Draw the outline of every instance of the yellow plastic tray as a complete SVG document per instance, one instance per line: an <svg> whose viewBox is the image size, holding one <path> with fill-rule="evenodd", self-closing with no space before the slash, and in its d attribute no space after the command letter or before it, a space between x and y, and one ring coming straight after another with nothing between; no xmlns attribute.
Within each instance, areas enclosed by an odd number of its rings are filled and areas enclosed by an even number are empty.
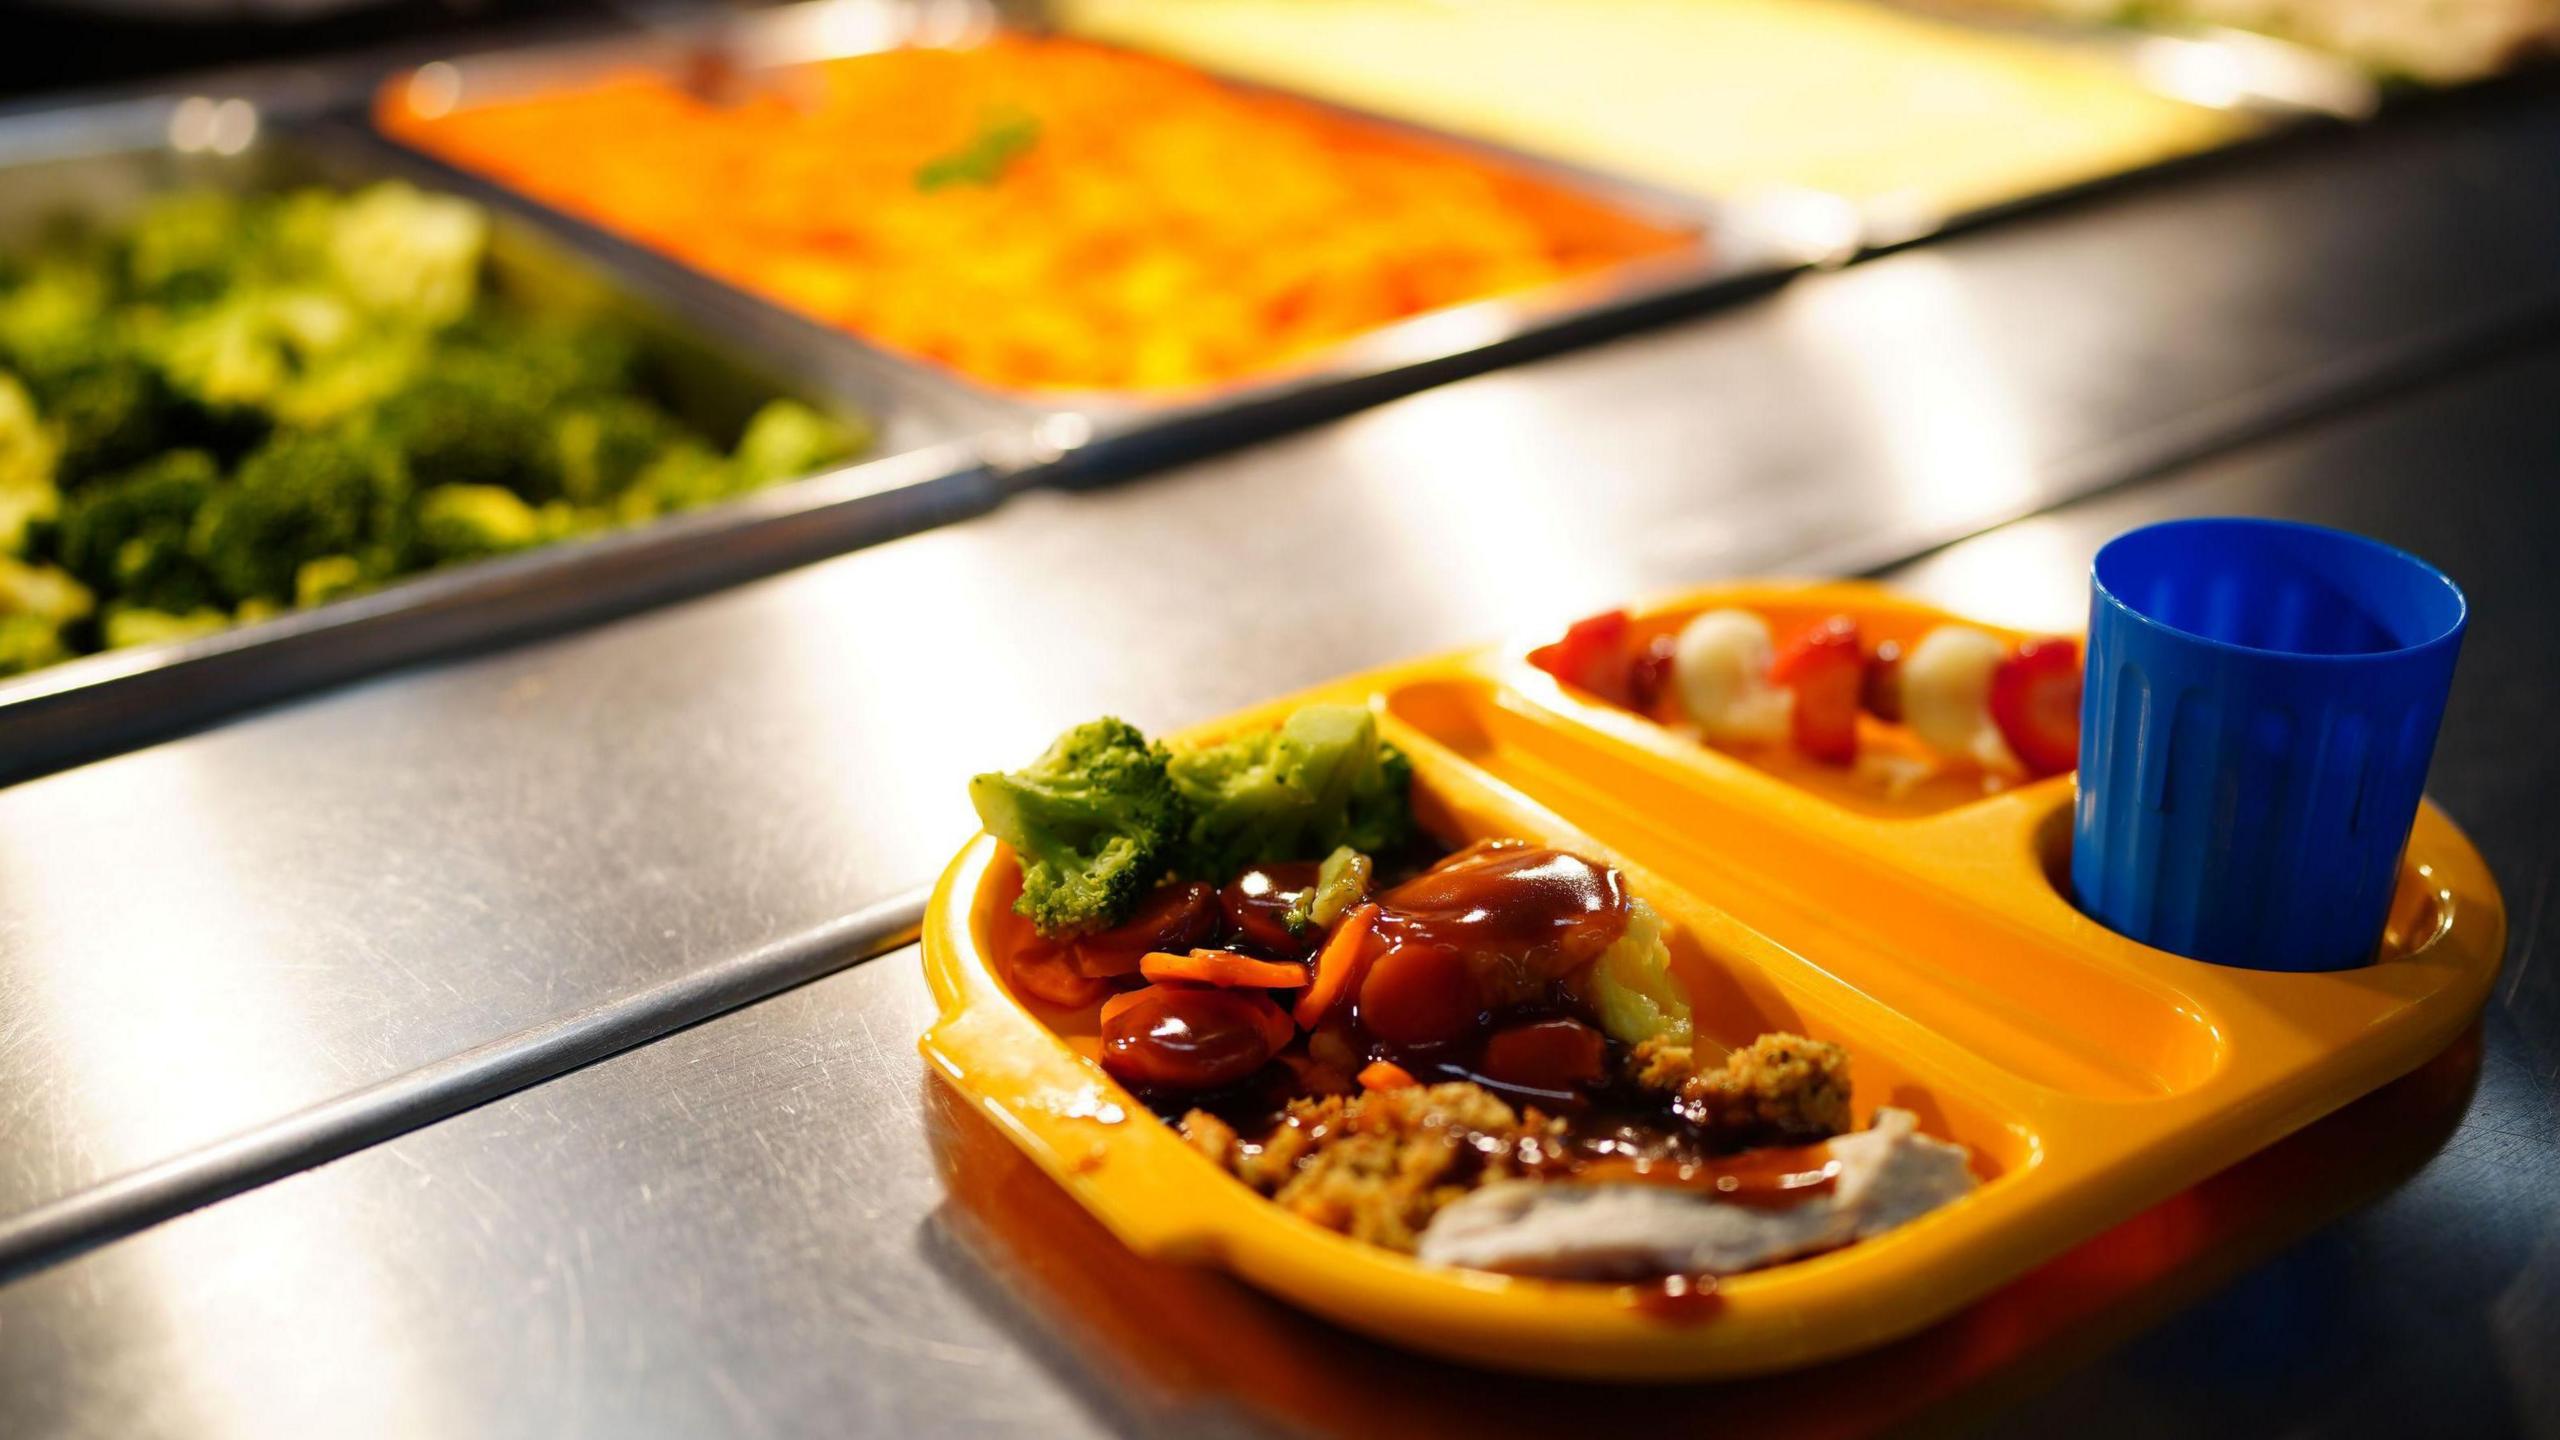
<svg viewBox="0 0 2560 1440"><path fill-rule="evenodd" d="M2287 974L2220 968L2141 946L2081 916L2056 883L2065 871L2072 781L2062 776L1992 795L1929 786L1893 802L1812 766L1721 753L1553 683L1515 645L1417 662L1318 687L1178 738L1199 741L1267 724L1310 700L1366 702L1414 762L1419 816L1444 841L1513 835L1611 860L1672 924L1674 958L1705 1033L1731 1045L1780 1028L1842 1043L1853 1053L1857 1116L1886 1103L1916 1111L1926 1131L1971 1146L1984 1184L1969 1198L1867 1243L1723 1282L1723 1306L1695 1324L1643 1309L1634 1289L1435 1270L1300 1221L1221 1173L1095 1063L1095 1014L1025 1004L990 964L990 940L1014 886L994 840L979 836L942 876L924 925L924 965L942 1012L922 1051L1030 1157L1134 1252L1220 1266L1289 1301L1390 1342L1503 1369L1611 1378L1699 1378L1769 1371L1844 1355L1924 1327L2047 1259L2419 1065L2450 1042L2483 1004L2504 947L2504 905L2476 850L2431 803L2418 815L2380 959L2351 972ZM1711 588L1639 613L1638 632L1725 604L1761 610L1779 628L1848 612L1874 637L1912 636L1953 617L1868 585L1762 583Z"/></svg>

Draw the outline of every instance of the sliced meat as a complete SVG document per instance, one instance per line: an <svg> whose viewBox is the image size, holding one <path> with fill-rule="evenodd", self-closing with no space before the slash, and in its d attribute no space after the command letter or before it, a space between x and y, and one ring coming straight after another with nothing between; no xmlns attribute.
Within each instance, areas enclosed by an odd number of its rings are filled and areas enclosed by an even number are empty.
<svg viewBox="0 0 2560 1440"><path fill-rule="evenodd" d="M1784 1209L1728 1203L1697 1192L1651 1184L1514 1181L1489 1185L1442 1208L1421 1235L1417 1258L1429 1264L1562 1279L1633 1280L1672 1274L1731 1274L1834 1248L1882 1233L1970 1192L1974 1185L1965 1148L1921 1135L1910 1112L1883 1108L1869 1129L1838 1136L1827 1143L1841 1170L1831 1190Z"/></svg>

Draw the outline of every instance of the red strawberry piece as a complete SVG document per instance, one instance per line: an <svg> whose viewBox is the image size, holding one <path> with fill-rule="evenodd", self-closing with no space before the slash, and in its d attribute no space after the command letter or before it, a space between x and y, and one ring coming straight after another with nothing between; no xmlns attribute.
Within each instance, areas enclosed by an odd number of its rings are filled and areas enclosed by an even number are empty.
<svg viewBox="0 0 2560 1440"><path fill-rule="evenodd" d="M1901 688L1904 648L1898 641L1886 640L1878 643L1868 661L1863 680L1862 703L1867 712L1890 723L1899 723L1903 717Z"/></svg>
<svg viewBox="0 0 2560 1440"><path fill-rule="evenodd" d="M1671 683L1676 655L1676 642L1674 636L1662 633L1636 653L1629 667L1627 688L1629 706L1649 715L1656 712Z"/></svg>
<svg viewBox="0 0 2560 1440"><path fill-rule="evenodd" d="M1792 728L1795 746L1817 762L1840 765L1853 764L1857 751L1857 722L1867 669L1857 624L1846 616L1835 616L1817 624L1781 649L1771 666L1770 680L1793 691Z"/></svg>
<svg viewBox="0 0 2560 1440"><path fill-rule="evenodd" d="M2013 752L2037 777L2072 771L2078 758L2083 670L2076 643L2066 637L2026 640L1993 671L1989 697L1991 716Z"/></svg>
<svg viewBox="0 0 2560 1440"><path fill-rule="evenodd" d="M1623 705L1627 698L1629 614L1622 608L1576 620L1559 640L1532 653L1530 662L1564 682Z"/></svg>

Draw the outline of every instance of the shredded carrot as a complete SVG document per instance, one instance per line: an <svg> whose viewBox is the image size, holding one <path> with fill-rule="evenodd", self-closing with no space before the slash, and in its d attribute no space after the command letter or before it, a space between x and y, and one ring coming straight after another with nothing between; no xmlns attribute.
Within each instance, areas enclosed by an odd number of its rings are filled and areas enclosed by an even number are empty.
<svg viewBox="0 0 2560 1440"><path fill-rule="evenodd" d="M1377 1060L1366 1065L1355 1078L1364 1090L1374 1091L1408 1088L1418 1085L1415 1077L1402 1067L1386 1060Z"/></svg>
<svg viewBox="0 0 2560 1440"><path fill-rule="evenodd" d="M1651 222L1515 168L1282 95L1232 85L1174 62L1078 40L1004 32L968 47L908 47L751 73L750 93L708 100L671 78L637 70L450 110L399 84L376 107L381 128L403 140L811 317L985 382L1020 389L1182 390L1270 371L1391 321L1693 246L1694 234Z"/></svg>
<svg viewBox="0 0 2560 1440"><path fill-rule="evenodd" d="M1305 965L1267 961L1225 950L1195 949L1185 954L1157 951L1144 955L1139 972L1150 981L1188 981L1226 988L1294 989L1308 984L1308 971Z"/></svg>
<svg viewBox="0 0 2560 1440"><path fill-rule="evenodd" d="M1381 909L1375 902L1359 905L1341 920L1316 958L1313 980L1295 1005L1294 1018L1300 1027L1312 1029L1350 993L1365 963L1370 940Z"/></svg>

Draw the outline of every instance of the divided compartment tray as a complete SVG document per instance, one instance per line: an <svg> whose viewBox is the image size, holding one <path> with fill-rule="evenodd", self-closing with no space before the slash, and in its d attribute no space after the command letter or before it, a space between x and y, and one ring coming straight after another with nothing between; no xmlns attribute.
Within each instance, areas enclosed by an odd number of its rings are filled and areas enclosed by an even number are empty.
<svg viewBox="0 0 2560 1440"><path fill-rule="evenodd" d="M2064 892L2072 782L2067 775L1964 799L1929 790L1902 806L1857 803L1830 780L1720 752L1550 680L1517 644L1438 658L1344 679L1176 737L1189 742L1267 725L1309 701L1367 703L1415 765L1417 814L1441 841L1513 835L1614 862L1665 917L1700 1032L1730 1046L1785 1028L1849 1049L1859 1124L1881 1104L1914 1110L1926 1132L1970 1146L1982 1187L1958 1203L1852 1247L1721 1281L1722 1305L1697 1324L1665 1320L1628 1288L1434 1269L1295 1218L1211 1166L1095 1062L1095 1015L1025 1005L1005 987L989 947L1017 883L992 838L978 836L944 874L925 919L923 963L942 1013L921 1048L939 1070L1124 1244L1143 1255L1217 1265L1304 1308L1389 1342L1502 1369L1607 1378L1702 1378L1772 1371L1844 1355L1926 1327L2027 1270L2416 1067L2455 1038L2482 1006L2504 949L2504 905L2477 851L2432 803L2419 813L2378 959L2355 971L2297 974L2218 968L2130 942L2079 914ZM1954 617L1861 583L1717 586L1639 612L1635 625L1669 627L1710 606L1740 605L1787 624L1846 612L1875 634L1913 634Z"/></svg>

